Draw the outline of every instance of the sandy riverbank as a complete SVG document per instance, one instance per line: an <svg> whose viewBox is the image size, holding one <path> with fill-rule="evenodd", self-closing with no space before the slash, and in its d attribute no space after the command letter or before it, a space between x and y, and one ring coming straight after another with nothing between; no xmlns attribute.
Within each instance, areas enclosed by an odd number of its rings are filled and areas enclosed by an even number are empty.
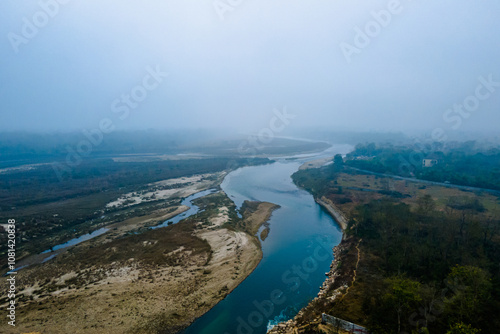
<svg viewBox="0 0 500 334"><path fill-rule="evenodd" d="M260 243L254 235L237 227L227 229L225 224L230 224L230 213L235 205L221 192L213 195L214 207L207 207L205 212L194 220L137 235L123 236L129 229L145 224L151 217L139 221L132 219L114 231L78 245L49 262L22 270L18 276L19 299L16 328L1 329L5 333L34 332L49 333L143 333L174 332L186 326L209 310L242 282L255 268L262 258ZM254 230L268 220L276 206L270 203L253 202L251 209L243 213L243 220L239 226Z"/></svg>
<svg viewBox="0 0 500 334"><path fill-rule="evenodd" d="M324 158L308 161L302 164L299 168L299 170L304 170L314 168L318 168L323 166L327 164L333 160L333 156L331 157Z"/></svg>
<svg viewBox="0 0 500 334"><path fill-rule="evenodd" d="M189 209L187 206L181 205L181 206L165 209L160 209L155 211L150 214L145 216L129 218L121 222L113 223L105 227L109 230L105 233L108 241L122 236L129 232L145 226L151 223L161 221L165 221ZM40 263L50 256L55 257L71 249L71 247L64 248L48 253L34 254L23 259L17 263L17 267L28 267L32 265Z"/></svg>
<svg viewBox="0 0 500 334"><path fill-rule="evenodd" d="M323 197L319 199L315 198L315 201L329 212L330 214L339 225L343 231L347 228L348 223L348 219L347 218L340 209L338 209L332 201L323 196Z"/></svg>
<svg viewBox="0 0 500 334"><path fill-rule="evenodd" d="M219 185L227 173L225 172L217 172L219 173L204 174L200 174L189 177L184 177L171 179L160 181L146 185L144 190L132 192L123 195L117 199L111 202L106 204L106 208L125 208L139 204L161 200L165 200L176 197L185 198L200 191L207 189L215 185Z"/></svg>

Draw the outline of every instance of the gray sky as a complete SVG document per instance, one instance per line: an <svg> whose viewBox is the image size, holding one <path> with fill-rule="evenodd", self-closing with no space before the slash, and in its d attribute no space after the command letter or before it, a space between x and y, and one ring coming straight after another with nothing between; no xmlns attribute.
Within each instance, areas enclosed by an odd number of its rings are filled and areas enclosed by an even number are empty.
<svg viewBox="0 0 500 334"><path fill-rule="evenodd" d="M500 82L500 2L496 0L474 1L440 0L363 1L289 0L149 0L57 0L1 0L0 8L0 130L72 130L97 128L102 119L109 118L117 129L226 127L256 131L269 125L274 109L286 107L295 117L289 127L312 126L366 130L442 129L446 131L497 130L499 125L500 85L485 87L479 78ZM447 110L465 102L470 111ZM156 74L157 80L148 73L156 69L169 75Z"/></svg>

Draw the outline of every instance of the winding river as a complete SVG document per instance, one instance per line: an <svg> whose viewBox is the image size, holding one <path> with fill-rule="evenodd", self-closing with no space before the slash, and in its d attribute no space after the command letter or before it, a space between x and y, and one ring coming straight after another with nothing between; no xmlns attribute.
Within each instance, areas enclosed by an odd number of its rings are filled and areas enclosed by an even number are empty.
<svg viewBox="0 0 500 334"><path fill-rule="evenodd" d="M185 330L182 334L261 334L277 323L293 318L310 300L316 296L332 261L332 248L339 243L343 233L328 213L315 202L311 194L294 186L291 176L306 161L332 156L338 153L344 154L352 150L351 145L334 145L325 151L315 154L300 155L286 158L273 158L276 162L266 165L243 167L228 174L220 186L239 208L245 200L265 201L281 205L279 209L274 212L270 220L270 234L262 244L263 258L255 270L234 290L223 300ZM179 221L197 212L199 208L193 205L193 200L213 192L213 188L191 195L182 202L191 209L153 228L159 228ZM54 246L52 250L62 249L103 234L108 230L104 228L63 244ZM50 261L57 253L41 259L41 262ZM43 254L51 252L47 249Z"/></svg>
<svg viewBox="0 0 500 334"><path fill-rule="evenodd" d="M300 309L316 296L332 261L332 248L340 242L342 235L341 231L329 214L320 207L309 193L296 187L291 180L291 175L306 161L334 155L338 153L345 154L352 148L348 145L336 145L321 153L313 155L297 156L292 159L278 158L274 164L241 168L228 174L220 186L239 208L244 200L268 201L282 206L275 211L270 220L271 231L268 237L262 244L263 258L255 270L234 290L223 300L185 330L182 334L256 334L265 333L273 324L293 318Z"/></svg>

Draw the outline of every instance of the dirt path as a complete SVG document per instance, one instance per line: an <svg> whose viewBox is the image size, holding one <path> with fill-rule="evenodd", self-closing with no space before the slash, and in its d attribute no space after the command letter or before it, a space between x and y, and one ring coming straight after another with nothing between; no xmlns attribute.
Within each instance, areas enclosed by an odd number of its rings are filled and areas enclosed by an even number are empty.
<svg viewBox="0 0 500 334"><path fill-rule="evenodd" d="M362 240L361 238L356 245L357 253L357 261L355 267L353 271L353 276L352 281L350 285L346 290L342 296L341 295L341 300L345 299L344 298L348 293L350 289L354 284L356 280L358 266L360 261L361 253L359 246Z"/></svg>

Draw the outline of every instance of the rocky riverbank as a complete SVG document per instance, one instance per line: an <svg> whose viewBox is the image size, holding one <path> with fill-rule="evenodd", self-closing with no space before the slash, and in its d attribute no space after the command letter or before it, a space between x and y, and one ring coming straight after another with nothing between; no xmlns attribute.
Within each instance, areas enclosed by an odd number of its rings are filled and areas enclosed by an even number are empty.
<svg viewBox="0 0 500 334"><path fill-rule="evenodd" d="M326 280L323 283L317 296L292 319L277 325L267 332L270 334L285 334L300 333L300 329L306 324L309 326L320 326L321 320L322 307L343 296L347 291L349 287L355 279L356 266L359 258L359 252L356 250L358 241L354 238L350 237L345 237L340 244L333 248L334 259L331 264Z"/></svg>

